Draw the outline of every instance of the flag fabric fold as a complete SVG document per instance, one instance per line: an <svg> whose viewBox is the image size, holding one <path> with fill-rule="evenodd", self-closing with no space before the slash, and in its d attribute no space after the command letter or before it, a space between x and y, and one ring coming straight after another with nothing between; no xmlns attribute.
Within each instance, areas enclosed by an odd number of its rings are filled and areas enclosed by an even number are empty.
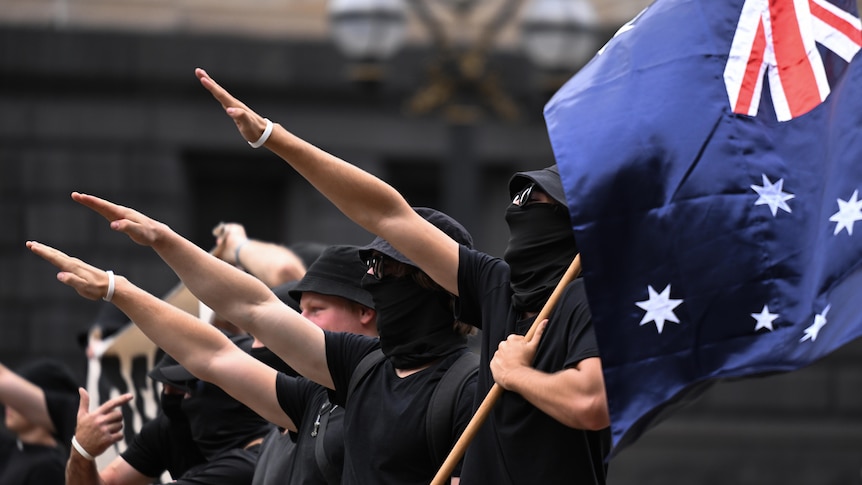
<svg viewBox="0 0 862 485"><path fill-rule="evenodd" d="M567 196L604 369L615 454L676 408L719 380L790 371L809 364L862 335L862 61L857 54L862 41L855 0L658 0L619 30L595 58L558 91L545 107L546 124Z"/></svg>

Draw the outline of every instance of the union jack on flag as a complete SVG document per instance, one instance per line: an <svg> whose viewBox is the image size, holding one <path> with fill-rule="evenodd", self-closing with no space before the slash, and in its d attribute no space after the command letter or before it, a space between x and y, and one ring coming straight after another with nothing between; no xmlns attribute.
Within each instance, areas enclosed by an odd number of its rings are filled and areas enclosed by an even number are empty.
<svg viewBox="0 0 862 485"><path fill-rule="evenodd" d="M820 53L815 44L819 43L848 63L860 48L860 19L825 0L782 1L778 0L746 0L743 5L724 73L728 94L734 112L753 116L757 114L765 72L768 76L772 103L779 120L786 121L806 113L824 101L830 92L827 73Z"/></svg>
<svg viewBox="0 0 862 485"><path fill-rule="evenodd" d="M855 0L658 0L625 26L545 107L546 122L567 197L601 355L610 410L614 455L669 413L719 380L790 371L813 362L862 335L862 228L854 228L862 218L862 65L859 54L862 38Z"/></svg>

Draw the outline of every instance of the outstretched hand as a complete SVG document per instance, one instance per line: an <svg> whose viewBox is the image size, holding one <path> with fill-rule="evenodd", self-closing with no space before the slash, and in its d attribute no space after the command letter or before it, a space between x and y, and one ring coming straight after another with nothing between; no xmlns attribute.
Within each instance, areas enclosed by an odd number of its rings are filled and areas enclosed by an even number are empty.
<svg viewBox="0 0 862 485"><path fill-rule="evenodd" d="M506 340L501 342L490 363L490 368L495 382L505 389L510 390L510 386L519 370L526 368L531 368L541 338L547 324L547 319L544 319L529 342L523 335L511 334Z"/></svg>
<svg viewBox="0 0 862 485"><path fill-rule="evenodd" d="M79 388L80 400L77 416L77 424L75 432L76 439L87 452L94 456L98 456L105 452L109 447L123 438L122 428L123 424L123 419L121 407L133 399L133 395L129 393L112 398L91 412L89 411L90 399L86 390Z"/></svg>
<svg viewBox="0 0 862 485"><path fill-rule="evenodd" d="M109 283L109 278L106 272L92 266L77 258L73 258L54 248L34 241L29 241L25 244L31 251L56 267L61 271L56 275L59 281L73 288L82 296L95 301L107 295Z"/></svg>
<svg viewBox="0 0 862 485"><path fill-rule="evenodd" d="M98 213L110 222L111 229L125 233L136 243L146 246L152 246L157 240L161 232L165 229L165 225L146 216L130 208L118 205L101 198L76 192L72 192L72 199Z"/></svg>
<svg viewBox="0 0 862 485"><path fill-rule="evenodd" d="M217 83L202 68L196 68L195 74L202 84L224 108L229 117L233 119L241 135L248 141L255 141L259 139L266 126L266 122L264 118L252 110L246 105L234 97Z"/></svg>

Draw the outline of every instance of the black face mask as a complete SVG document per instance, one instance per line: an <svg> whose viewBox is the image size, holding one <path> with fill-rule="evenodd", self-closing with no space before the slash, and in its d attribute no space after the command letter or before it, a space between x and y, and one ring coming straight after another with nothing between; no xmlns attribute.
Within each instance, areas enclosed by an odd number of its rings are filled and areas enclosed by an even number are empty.
<svg viewBox="0 0 862 485"><path fill-rule="evenodd" d="M161 396L161 408L165 415L173 422L186 421L185 415L183 413L181 405L184 397L183 393L175 394L177 393L167 394L163 392Z"/></svg>
<svg viewBox="0 0 862 485"><path fill-rule="evenodd" d="M533 312L541 309L568 268L578 251L571 226L569 216L565 208L556 204L535 203L522 206L511 204L506 211L506 221L509 227L510 235L509 243L503 258L510 266L511 287L514 293L512 299L513 307L520 312Z"/></svg>
<svg viewBox="0 0 862 485"><path fill-rule="evenodd" d="M192 438L203 455L208 459L225 450L245 446L249 441L266 433L269 425L261 417L214 385L198 380L191 390L191 396L181 401L181 406L191 429Z"/></svg>
<svg viewBox="0 0 862 485"><path fill-rule="evenodd" d="M410 277L386 277L379 281L371 275L367 275L362 278L361 287L371 293L377 312L377 325L382 351L393 363L396 368L407 369L419 367L466 346L466 337L457 334L454 329L454 316L449 304L452 297L443 291L434 291L422 287Z"/></svg>

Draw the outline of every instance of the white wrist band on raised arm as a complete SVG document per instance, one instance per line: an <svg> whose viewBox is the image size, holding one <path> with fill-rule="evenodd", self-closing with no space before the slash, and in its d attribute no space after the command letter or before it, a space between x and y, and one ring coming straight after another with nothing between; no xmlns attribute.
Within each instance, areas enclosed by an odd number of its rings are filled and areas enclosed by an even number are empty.
<svg viewBox="0 0 862 485"><path fill-rule="evenodd" d="M81 456L90 461L94 461L95 457L86 451L83 447L78 441L74 435L73 435L71 443L75 449Z"/></svg>
<svg viewBox="0 0 862 485"><path fill-rule="evenodd" d="M248 141L249 145L253 148L258 148L264 145L270 136L273 130L273 124L268 118L264 118L266 125L264 130L262 134L258 140L254 142Z"/></svg>
<svg viewBox="0 0 862 485"><path fill-rule="evenodd" d="M115 289L115 277L113 271L108 270L106 272L109 278L108 285L107 293L102 299L107 302L111 301L113 297Z"/></svg>

